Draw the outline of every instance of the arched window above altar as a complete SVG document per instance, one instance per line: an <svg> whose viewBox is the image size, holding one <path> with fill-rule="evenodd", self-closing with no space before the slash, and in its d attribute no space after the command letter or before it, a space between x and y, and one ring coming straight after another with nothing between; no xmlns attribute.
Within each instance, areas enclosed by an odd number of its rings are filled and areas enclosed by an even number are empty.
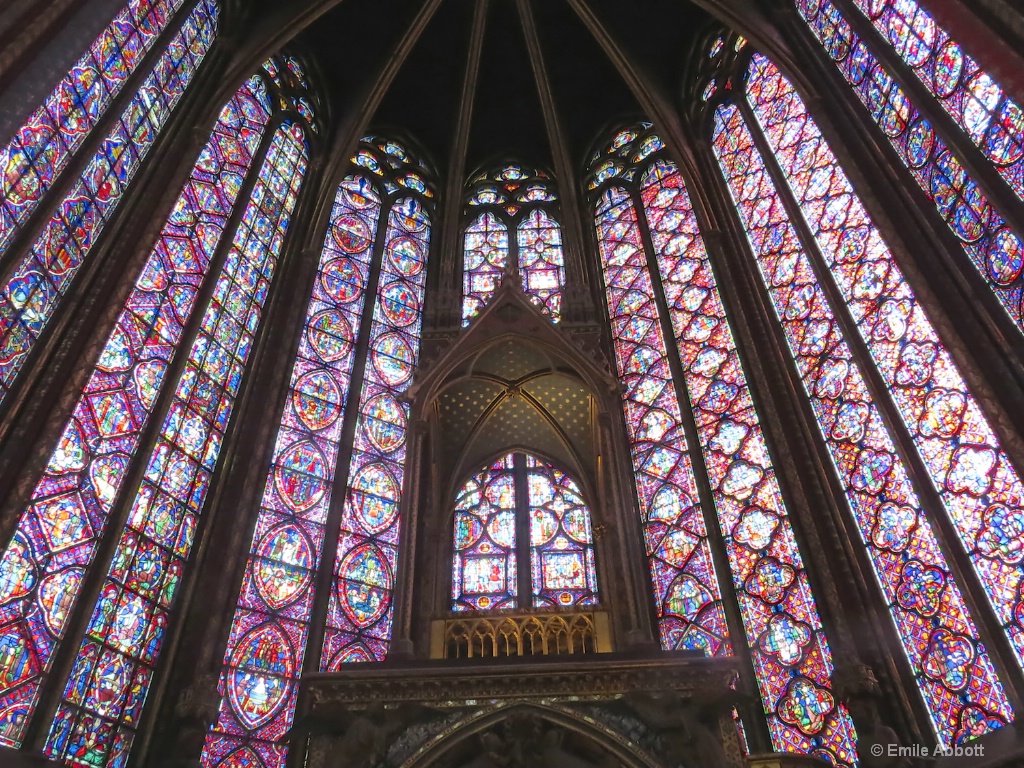
<svg viewBox="0 0 1024 768"><path fill-rule="evenodd" d="M576 481L551 464L530 454L509 453L483 468L464 483L456 496L453 526L451 609L456 611L522 608L560 608L598 603L598 593L590 510Z"/></svg>

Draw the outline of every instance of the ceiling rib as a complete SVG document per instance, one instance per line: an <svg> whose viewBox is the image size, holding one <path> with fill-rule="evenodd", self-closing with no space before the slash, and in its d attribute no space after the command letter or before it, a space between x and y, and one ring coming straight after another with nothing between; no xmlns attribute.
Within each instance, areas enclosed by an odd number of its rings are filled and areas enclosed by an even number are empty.
<svg viewBox="0 0 1024 768"><path fill-rule="evenodd" d="M317 221L322 225L308 229L307 246L317 248L321 242L335 195L335 191L359 141L399 72L427 26L441 4L443 0L425 0L422 7L387 59L360 107L347 118L340 121L326 163L326 170L321 178L323 189L318 197L320 208L317 213Z"/></svg>
<svg viewBox="0 0 1024 768"><path fill-rule="evenodd" d="M445 187L444 216L442 233L441 274L448 276L452 283L449 288L456 289L455 280L461 273L454 263L461 250L459 240L459 220L462 208L462 197L469 138L486 26L486 22L489 0L479 0L475 5L468 52Z"/></svg>
<svg viewBox="0 0 1024 768"><path fill-rule="evenodd" d="M582 266L583 241L576 178L564 134L562 130L533 15L528 0L517 0L517 8L526 43L529 58L540 102L562 202L561 208L564 243L567 258L565 265L568 280L579 285L583 283L584 277Z"/></svg>
<svg viewBox="0 0 1024 768"><path fill-rule="evenodd" d="M630 58L584 0L567 0L568 5L573 9L619 73L648 117L653 121L666 145L669 155L679 168L687 180L698 178L697 165L678 114L668 99L657 87L641 74L640 69ZM691 199L714 229L718 227L714 210L708 205L701 186L690 183Z"/></svg>
<svg viewBox="0 0 1024 768"><path fill-rule="evenodd" d="M647 78L642 75L638 66L634 63L584 0L567 0L568 5L573 9L625 82L642 108L667 140L670 152L685 156L687 166L693 167L692 156L685 152L686 143L679 119L668 98Z"/></svg>

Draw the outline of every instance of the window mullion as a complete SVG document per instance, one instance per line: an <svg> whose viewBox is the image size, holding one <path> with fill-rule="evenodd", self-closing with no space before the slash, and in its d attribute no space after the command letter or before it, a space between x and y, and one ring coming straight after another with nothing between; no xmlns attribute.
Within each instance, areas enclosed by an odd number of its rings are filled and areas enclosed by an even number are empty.
<svg viewBox="0 0 1024 768"><path fill-rule="evenodd" d="M647 220L647 213L639 194L631 184L630 197L637 212L640 234L646 257L658 320L669 356L669 365L687 443L687 453L693 463L693 475L696 482L701 514L709 532L715 531L720 541L722 534L715 511L715 496L708 475L708 469L700 447L700 437L690 404L689 393L686 388L686 377L669 311L669 301L666 296ZM722 547L711 547L729 629L729 645L750 664L750 657L742 643L736 644L733 639L743 637L743 627L735 594L728 582L722 584L722 574L731 572Z"/></svg>
<svg viewBox="0 0 1024 768"><path fill-rule="evenodd" d="M639 230L644 247L656 307L666 349L675 392L680 408L681 420L688 447L688 454L692 462L701 511L709 536L710 549L713 560L729 631L729 642L735 655L742 659L744 670L753 670L753 661L747 646L741 639L746 637L736 593L728 576L723 583L723 576L732 573L724 548L720 544L724 539L715 505L714 496L690 400L680 354L669 312L668 302L661 279L661 274L643 200L631 184L629 190L630 197L638 213ZM761 739L769 730L761 709L757 710L757 740Z"/></svg>
<svg viewBox="0 0 1024 768"><path fill-rule="evenodd" d="M175 393L172 383L178 381L189 357L188 353L201 329L205 313L233 243L234 237L281 121L272 117L265 129L260 145L249 164L249 170L237 197L233 211L222 232L220 241L204 277L203 283L193 304L193 312L185 329L175 348L175 353L163 377L163 385L133 453L127 474L114 507L108 515L104 535L88 568L78 595L77 603L62 640L55 651L47 682L35 710L35 716L26 731L24 744L42 747L76 658L101 589L104 583L145 471L149 457L162 430L164 418Z"/></svg>
<svg viewBox="0 0 1024 768"><path fill-rule="evenodd" d="M534 600L532 572L533 566L532 558L529 485L526 455L521 453L514 453L515 508L516 520L517 592L516 607L521 610L532 608Z"/></svg>

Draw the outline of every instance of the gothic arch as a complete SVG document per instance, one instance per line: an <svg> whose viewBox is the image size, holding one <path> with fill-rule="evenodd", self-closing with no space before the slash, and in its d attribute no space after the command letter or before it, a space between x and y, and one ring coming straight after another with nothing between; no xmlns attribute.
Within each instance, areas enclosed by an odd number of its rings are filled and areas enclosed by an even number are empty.
<svg viewBox="0 0 1024 768"><path fill-rule="evenodd" d="M498 734L504 725L512 732L517 724L524 730L537 728L541 735L556 734L576 738L580 747L588 747L615 759L625 768L656 768L662 764L655 756L637 746L628 735L562 706L531 703L518 703L476 712L446 729L442 734L426 744L402 764L402 768L432 768L443 765L453 765L465 768L476 765L472 757L467 762L457 762L460 752L482 754L488 736L495 747L518 747ZM580 768L591 764L580 757L564 751L558 746L562 763L546 763L549 768ZM525 743L521 747L535 747L541 745Z"/></svg>
<svg viewBox="0 0 1024 768"><path fill-rule="evenodd" d="M418 425L424 444L423 470L405 491L408 527L403 540L417 542L409 561L411 571L428 576L410 587L419 594L400 597L412 603L412 633L423 643L430 621L447 612L451 573L452 500L461 483L489 460L513 451L532 453L552 462L575 479L589 502L594 527L618 531L614 537L596 537L596 558L602 571L625 556L618 549L640 541L630 501L613 501L609 487L630 487L626 459L614 456L617 449L608 429L619 420L618 385L598 350L587 349L565 329L554 324L523 292L515 278L506 279L480 314L423 368L410 389L412 422ZM602 580L602 603L630 602L615 592L626 588L607 577ZM519 357L505 375L495 369L511 354ZM576 423L570 424L567 414L572 402L582 413ZM459 405L467 395L480 401L473 411ZM521 427L528 418L537 427L533 436ZM535 388L551 385L547 398ZM518 412L509 406L518 402Z"/></svg>

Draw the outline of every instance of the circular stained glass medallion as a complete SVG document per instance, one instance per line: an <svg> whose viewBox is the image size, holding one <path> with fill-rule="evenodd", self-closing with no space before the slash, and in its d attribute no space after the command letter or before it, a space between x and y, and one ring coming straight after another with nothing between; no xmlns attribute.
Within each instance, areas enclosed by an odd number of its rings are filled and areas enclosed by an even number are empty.
<svg viewBox="0 0 1024 768"><path fill-rule="evenodd" d="M350 214L339 217L331 230L336 246L347 253L359 253L368 249L372 241L370 237L370 228L361 217Z"/></svg>
<svg viewBox="0 0 1024 768"><path fill-rule="evenodd" d="M359 470L352 482L354 507L358 516L368 532L372 534L378 534L390 527L397 518L400 489L394 477L382 463L372 463L364 466Z"/></svg>
<svg viewBox="0 0 1024 768"><path fill-rule="evenodd" d="M390 606L391 598L392 579L390 567L382 552L372 545L363 545L350 552L339 567L338 578L341 605L347 617L359 627L367 627L382 618Z"/></svg>
<svg viewBox="0 0 1024 768"><path fill-rule="evenodd" d="M416 239L406 236L393 239L389 246L388 253L390 260L396 269L404 276L411 276L417 274L421 271L423 264L422 246Z"/></svg>
<svg viewBox="0 0 1024 768"><path fill-rule="evenodd" d="M312 430L317 431L324 429L334 423L340 415L342 395L334 377L326 371L313 371L302 376L296 384L292 400L295 411L299 419Z"/></svg>
<svg viewBox="0 0 1024 768"><path fill-rule="evenodd" d="M373 366L384 382L390 386L397 386L404 383L411 377L414 363L414 351L404 336L398 333L390 333L379 336L372 351L372 358Z"/></svg>
<svg viewBox="0 0 1024 768"><path fill-rule="evenodd" d="M404 408L391 393L383 393L369 400L365 407L365 427L366 433L373 445L383 452L391 452L403 444L405 437L406 414Z"/></svg>
<svg viewBox="0 0 1024 768"><path fill-rule="evenodd" d="M316 354L325 362L333 362L342 358L352 346L352 332L348 320L339 310L327 310L314 316L308 325L307 332L308 339Z"/></svg>
<svg viewBox="0 0 1024 768"><path fill-rule="evenodd" d="M123 692L129 689L132 669L132 665L127 658L120 654L107 652L101 654L94 672L95 689L91 692L94 696L96 712L105 717L118 717L120 710L119 706Z"/></svg>
<svg viewBox="0 0 1024 768"><path fill-rule="evenodd" d="M260 594L273 609L280 609L305 592L312 578L311 568L313 557L313 549L307 537L296 524L287 523L268 532L257 547L260 558L256 563L253 576L255 584Z"/></svg>
<svg viewBox="0 0 1024 768"><path fill-rule="evenodd" d="M312 442L304 441L289 446L279 458L274 476L275 486L288 506L297 511L303 511L310 508L322 498L326 491L327 485L325 479L328 474L327 461L321 452Z"/></svg>
<svg viewBox="0 0 1024 768"><path fill-rule="evenodd" d="M990 240L988 248L988 261L989 273L995 281L1002 285L1010 285L1019 278L1024 267L1024 246L1014 233L1005 229L996 233Z"/></svg>
<svg viewBox="0 0 1024 768"><path fill-rule="evenodd" d="M393 282L383 288L380 295L381 304L383 312L388 321L399 327L409 326L419 318L419 299L405 282Z"/></svg>
<svg viewBox="0 0 1024 768"><path fill-rule="evenodd" d="M505 548L510 548L515 546L515 514L513 511L503 510L491 518L487 524L487 532L491 539L499 546Z"/></svg>
<svg viewBox="0 0 1024 768"><path fill-rule="evenodd" d="M231 657L230 670L225 681L229 700L234 711L246 728L253 730L268 722L273 717L284 702L289 686L282 675L295 675L293 655L287 638L282 630L275 624L264 624L253 629L242 638Z"/></svg>
<svg viewBox="0 0 1024 768"><path fill-rule="evenodd" d="M324 291L332 298L340 303L349 303L361 294L363 281L360 266L350 258L338 258L325 265L322 269L320 280Z"/></svg>
<svg viewBox="0 0 1024 768"><path fill-rule="evenodd" d="M587 544L591 543L589 523L589 516L585 508L576 508L567 512L564 516L562 522L563 528L568 535L578 542Z"/></svg>

